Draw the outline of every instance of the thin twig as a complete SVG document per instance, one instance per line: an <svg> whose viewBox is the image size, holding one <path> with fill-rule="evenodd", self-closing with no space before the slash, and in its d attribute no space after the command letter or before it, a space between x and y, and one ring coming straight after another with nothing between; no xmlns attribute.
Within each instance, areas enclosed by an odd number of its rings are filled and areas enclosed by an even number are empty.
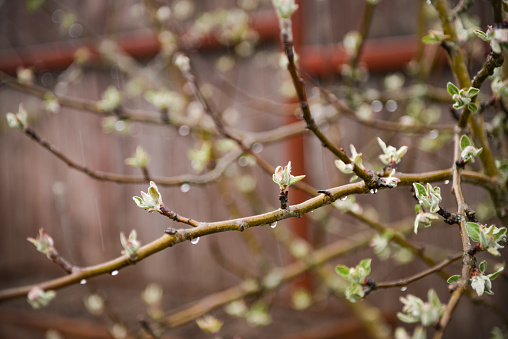
<svg viewBox="0 0 508 339"><path fill-rule="evenodd" d="M368 119L359 119L354 110L348 107L342 102L332 93L321 87L318 87L323 94L326 101L334 106L335 110L340 113L344 113L348 117L365 126L396 132L415 133L427 133L433 130L444 131L442 132L448 131L452 132L455 126L451 125L405 125L397 122L375 119L374 118Z"/></svg>
<svg viewBox="0 0 508 339"><path fill-rule="evenodd" d="M378 289L382 289L396 287L401 287L406 286L411 283L415 281L419 280L433 273L441 270L445 267L456 261L462 257L463 253L461 252L454 255L449 256L447 259L436 265L407 278L387 282L375 283L373 290Z"/></svg>
<svg viewBox="0 0 508 339"><path fill-rule="evenodd" d="M70 274L72 273L75 266L74 266L67 261L67 260L57 253L51 253L49 257L56 265L63 269L66 273Z"/></svg>
<svg viewBox="0 0 508 339"><path fill-rule="evenodd" d="M174 327L181 325L201 316L216 308L227 304L231 302L251 295L255 295L263 292L266 289L262 282L264 278L259 281L252 279L247 279L237 285L222 291L214 293L186 307L182 310L169 315L167 318L167 326ZM275 288L328 261L333 258L341 256L368 245L370 239L372 235L371 232L363 232L345 240L340 240L315 251L307 258L298 260L284 267L276 269L280 277L274 287L272 284L270 288Z"/></svg>
<svg viewBox="0 0 508 339"><path fill-rule="evenodd" d="M467 207L461 189L461 168L456 165L453 169L452 191L456 200L459 219L459 227L463 253L463 260L461 276L461 280L458 282L457 287L453 293L438 324L434 337L434 339L439 339L443 336L448 324L457 305L467 286L467 282L470 278L470 273L471 263L474 258L470 253L471 246L468 234L465 227L466 221L465 211ZM454 137L454 162L460 161L460 138L458 130Z"/></svg>
<svg viewBox="0 0 508 339"><path fill-rule="evenodd" d="M495 69L502 66L504 61L504 57L503 54L499 54L491 52L488 56L483 66L477 73L473 79L472 86L479 89L487 78L493 74Z"/></svg>
<svg viewBox="0 0 508 339"><path fill-rule="evenodd" d="M182 242L220 232L231 231L243 231L249 228L272 224L274 222L303 215L321 207L327 205L345 195L367 193L368 191L363 182L328 189L329 197L321 194L297 205L293 205L284 210L280 209L262 214L241 218L208 223L202 223L196 227L188 229L170 229L161 237L142 247L138 250L136 263L141 261L150 256L167 248ZM82 268L75 268L71 275L40 283L36 285L45 290L58 289L78 283L82 280L109 273L115 270L119 270L134 263L126 254L110 261L93 266ZM34 285L19 287L7 289L0 291L0 301L25 296Z"/></svg>
<svg viewBox="0 0 508 339"><path fill-rule="evenodd" d="M184 217L180 215L175 212L170 210L163 205L161 205L159 213L169 218L174 221L184 223L192 226L195 227L199 226L201 223L197 221L190 218Z"/></svg>
<svg viewBox="0 0 508 339"><path fill-rule="evenodd" d="M356 69L360 60L365 43L371 24L375 7L376 7L376 2L367 1L365 5L362 22L359 30L360 36L360 43L357 49L355 54L351 57L350 64L352 69Z"/></svg>
<svg viewBox="0 0 508 339"><path fill-rule="evenodd" d="M427 254L424 252L424 248L416 245L409 241L400 233L394 232L394 233L391 239L393 241L399 245L409 250L414 254L419 257L429 266L434 266L438 263ZM349 210L348 214L353 215L357 219L361 221L381 234L385 233L390 229L381 223L377 221L371 219L361 213L357 213ZM447 272L439 271L441 276L446 279L450 276Z"/></svg>
<svg viewBox="0 0 508 339"><path fill-rule="evenodd" d="M241 155L241 151L237 149L231 151L218 160L214 169L206 174L200 175L185 174L172 177L153 177L126 175L92 170L73 161L57 149L56 147L40 137L31 127L27 127L23 132L30 137L40 145L46 149L59 159L65 163L70 167L98 180L122 183L128 183L132 184L149 182L148 178L154 181L159 185L164 186L171 186L180 185L185 183L199 185L210 183L218 179L232 162Z"/></svg>
<svg viewBox="0 0 508 339"><path fill-rule="evenodd" d="M445 36L446 34L452 43L448 43L448 49L447 50L450 61L450 65L454 74L457 79L459 88L470 88L472 85L463 54L459 46L457 33L455 27L452 23L450 16L450 10L446 0L436 0L435 5L439 15ZM472 115L466 104L459 120L458 127L462 129L466 128L469 123L474 134L484 151L480 155L480 159L488 176L496 177L498 172L486 133L483 127L483 121L481 116L477 120Z"/></svg>
<svg viewBox="0 0 508 339"><path fill-rule="evenodd" d="M288 60L287 67L292 79L300 104L303 113L303 117L307 124L307 128L313 132L325 148L329 149L332 153L345 163L348 164L353 163L344 151L333 145L328 139L319 129L311 115L310 108L308 103L303 79L298 74L295 63L294 58L293 42L287 34L283 32L281 35L285 53ZM364 180L368 185L372 180L373 176L358 166L354 166L353 170L357 176Z"/></svg>

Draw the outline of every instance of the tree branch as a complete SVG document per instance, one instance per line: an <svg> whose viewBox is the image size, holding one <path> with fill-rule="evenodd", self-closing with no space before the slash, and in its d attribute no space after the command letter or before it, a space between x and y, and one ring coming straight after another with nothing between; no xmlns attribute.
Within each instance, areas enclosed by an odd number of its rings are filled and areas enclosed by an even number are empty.
<svg viewBox="0 0 508 339"><path fill-rule="evenodd" d="M321 142L323 146L330 150L332 153L345 163L349 164L353 162L342 149L335 147L319 129L311 115L310 108L308 103L303 79L298 74L295 63L294 58L293 42L287 33L281 33L285 53L288 60L287 67L292 79L300 104L303 113L303 117L307 124L307 128L312 131ZM354 166L353 170L356 175L365 181L369 185L374 177L359 166Z"/></svg>
<svg viewBox="0 0 508 339"><path fill-rule="evenodd" d="M413 282L421 279L433 273L441 270L445 267L456 261L462 257L463 253L461 252L454 255L449 256L447 259L436 265L414 275L407 278L386 282L377 283L373 286L372 290L389 288L396 287L403 287Z"/></svg>

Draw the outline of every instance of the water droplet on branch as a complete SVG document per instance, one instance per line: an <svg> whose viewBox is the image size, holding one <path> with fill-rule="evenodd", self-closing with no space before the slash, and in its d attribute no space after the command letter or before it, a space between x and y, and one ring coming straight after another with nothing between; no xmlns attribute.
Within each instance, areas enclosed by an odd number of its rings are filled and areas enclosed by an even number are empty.
<svg viewBox="0 0 508 339"><path fill-rule="evenodd" d="M271 228L275 228L277 225L277 221L276 221L271 224L270 225Z"/></svg>
<svg viewBox="0 0 508 339"><path fill-rule="evenodd" d="M197 237L190 240L191 244L195 244L194 245L198 243L200 239L200 237Z"/></svg>
<svg viewBox="0 0 508 339"><path fill-rule="evenodd" d="M80 282L81 285L85 285L87 282L87 280L86 279L82 279Z"/></svg>
<svg viewBox="0 0 508 339"><path fill-rule="evenodd" d="M342 201L345 201L347 198L347 196L343 196L339 199Z"/></svg>
<svg viewBox="0 0 508 339"><path fill-rule="evenodd" d="M182 136L186 136L190 133L190 129L189 126L183 125L178 129L178 133Z"/></svg>
<svg viewBox="0 0 508 339"><path fill-rule="evenodd" d="M118 275L119 271L118 270L114 270L110 273L113 277L114 276Z"/></svg>
<svg viewBox="0 0 508 339"><path fill-rule="evenodd" d="M403 292L406 291L408 287L407 286L403 286L399 289Z"/></svg>

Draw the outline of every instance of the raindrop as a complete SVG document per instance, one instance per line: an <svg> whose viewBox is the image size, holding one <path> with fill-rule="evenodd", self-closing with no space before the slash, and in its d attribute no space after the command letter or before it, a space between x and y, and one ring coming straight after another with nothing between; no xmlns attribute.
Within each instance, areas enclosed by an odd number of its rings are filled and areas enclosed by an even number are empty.
<svg viewBox="0 0 508 339"><path fill-rule="evenodd" d="M372 111L376 113L381 111L383 108L383 104L382 102L378 100L374 100L371 104L371 107Z"/></svg>
<svg viewBox="0 0 508 339"><path fill-rule="evenodd" d="M431 139L436 139L439 135L439 131L435 129L434 129L429 132L428 137Z"/></svg>
<svg viewBox="0 0 508 339"><path fill-rule="evenodd" d="M340 199L340 200L345 201L347 198L347 196L342 196Z"/></svg>
<svg viewBox="0 0 508 339"><path fill-rule="evenodd" d="M198 243L200 239L200 237L195 238L191 239L191 244L195 244L194 245Z"/></svg>
<svg viewBox="0 0 508 339"><path fill-rule="evenodd" d="M187 136L190 132L190 128L186 125L182 125L178 130L178 133L182 136Z"/></svg>
<svg viewBox="0 0 508 339"><path fill-rule="evenodd" d="M326 121L324 121L319 123L319 128L324 132L328 130L330 126L330 124Z"/></svg>
<svg viewBox="0 0 508 339"><path fill-rule="evenodd" d="M238 164L242 167L248 166L249 162L248 163L248 158L245 156L241 156L238 160Z"/></svg>
<svg viewBox="0 0 508 339"><path fill-rule="evenodd" d="M444 183L446 185L450 183L450 180L445 180Z"/></svg>
<svg viewBox="0 0 508 339"><path fill-rule="evenodd" d="M52 74L48 72L45 72L41 77L41 82L45 87L49 86L53 84L54 78Z"/></svg>
<svg viewBox="0 0 508 339"><path fill-rule="evenodd" d="M117 132L121 132L125 130L126 126L126 125L125 121L121 120L118 120L115 124L115 129Z"/></svg>
<svg viewBox="0 0 508 339"><path fill-rule="evenodd" d="M55 195L60 196L64 195L66 190L66 187L64 183L60 181L58 181L54 183L52 187L52 190Z"/></svg>
<svg viewBox="0 0 508 339"><path fill-rule="evenodd" d="M395 112L397 110L398 106L396 101L392 100L388 100L386 103L386 107L387 111L391 112Z"/></svg>
<svg viewBox="0 0 508 339"><path fill-rule="evenodd" d="M70 37L73 38L77 38L81 36L83 32L83 28L81 24L77 23L75 23L71 25L68 31Z"/></svg>
<svg viewBox="0 0 508 339"><path fill-rule="evenodd" d="M110 273L113 277L114 276L118 275L119 271L118 270L114 270Z"/></svg>
<svg viewBox="0 0 508 339"><path fill-rule="evenodd" d="M186 193L187 191L188 193L190 189L190 185L186 183L185 183L181 185L180 188L181 192Z"/></svg>
<svg viewBox="0 0 508 339"><path fill-rule="evenodd" d="M110 71L110 75L112 79L119 80L121 76L121 71L119 67L120 66L115 65L111 67Z"/></svg>
<svg viewBox="0 0 508 339"><path fill-rule="evenodd" d="M58 24L61 23L62 20L65 13L64 10L60 9L56 9L52 14L52 20L53 22Z"/></svg>
<svg viewBox="0 0 508 339"><path fill-rule="evenodd" d="M276 221L271 224L270 225L271 228L275 228L277 225L277 221Z"/></svg>
<svg viewBox="0 0 508 339"><path fill-rule="evenodd" d="M408 287L407 286L403 286L399 289L403 292L406 291Z"/></svg>
<svg viewBox="0 0 508 339"><path fill-rule="evenodd" d="M87 282L87 280L86 279L82 279L80 282L81 285L85 285Z"/></svg>
<svg viewBox="0 0 508 339"><path fill-rule="evenodd" d="M263 149L263 145L259 143L255 143L252 145L252 149L254 153L260 153Z"/></svg>

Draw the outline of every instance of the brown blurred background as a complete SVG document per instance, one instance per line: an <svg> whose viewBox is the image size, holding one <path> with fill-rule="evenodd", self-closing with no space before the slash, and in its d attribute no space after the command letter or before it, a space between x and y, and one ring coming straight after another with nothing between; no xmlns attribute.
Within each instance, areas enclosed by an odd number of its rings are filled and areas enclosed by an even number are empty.
<svg viewBox="0 0 508 339"><path fill-rule="evenodd" d="M131 198L149 185L119 184L98 181L71 169L20 132L9 129L3 117L0 123L0 221L1 228L0 287L5 288L41 282L64 274L24 239L36 236L41 227L52 236L61 255L79 267L93 265L118 257L121 250L119 234L136 228L140 241L145 244L159 237L166 227L181 227L156 214L149 214L135 206ZM36 84L63 94L97 101L108 86L124 87L129 79L117 66L98 62L81 67L71 64L75 50L82 46L94 46L107 37L115 40L143 66L157 76L158 44L140 1L46 1L38 11L26 11L25 1L0 1L0 70L14 76L18 66L34 67ZM139 328L138 317L147 311L139 295L148 283L155 282L164 288L164 310L170 312L209 294L237 284L242 280L225 269L212 252L217 245L225 257L253 271L257 263L241 235L233 231L204 237L196 245L186 242L165 250L134 266L122 269L117 277L104 276L57 291L57 298L44 310L32 310L24 299L0 303L0 338L40 338L50 328L58 328L65 338L106 336L108 321L90 316L81 302L88 293L95 292L105 296L112 312L136 332ZM196 146L196 139L172 127L133 123L129 135L102 132L102 117L78 110L63 107L57 115L46 112L40 99L2 84L0 91L0 109L3 114L16 111L21 101L29 112L32 126L38 133L74 161L96 170L126 174L141 174L124 164L124 159L132 155L137 145L142 145L151 157L149 168L153 176L172 176L193 171L186 151ZM252 1L251 24L260 35L252 55L236 57L230 48L214 42L204 42L190 55L201 80L220 89L225 87L224 79L253 96L282 102L277 54L280 50L277 21L269 1ZM359 28L365 1L300 1L300 8L295 18L295 39L302 69L320 84L334 88L339 86L338 66L346 60L338 45L346 32ZM232 318L219 309L211 313L224 320L223 337L260 338L354 337L345 324L358 328L341 299L331 296L299 313L291 308L290 296L296 285L289 283L271 297L273 322L266 327L250 328L244 320ZM371 73L370 84L379 89L386 74L405 71L407 64L417 54L416 19L420 1L382 0L376 8L363 61ZM248 174L255 182L255 193L261 199L255 204L230 184L220 191L215 184L191 186L187 193L180 187L160 187L165 205L182 215L202 221L216 221L230 218L227 201L235 200L242 216L278 209L278 190L271 178L256 167L245 166L240 160L229 173L232 177ZM408 145L411 149L398 168L401 172L420 172L451 167L449 145L437 154L415 150L421 136L411 137L373 129L343 118L327 131L334 143L347 149L352 142L374 164L379 150L374 135L396 146ZM335 169L332 157L311 134L265 146L260 154L273 166L283 165L292 160L295 175L307 174L306 181L319 189L345 184L349 180ZM356 221L341 214L329 206L327 221L319 220L320 211L300 219L279 222L278 226L292 230L318 247L367 229ZM231 127L254 132L269 130L289 122L288 116L254 109L240 96L215 95L212 102L219 112L229 108L234 119ZM408 187L391 191L383 190L376 195L356 197L366 212L387 223L405 220L410 228L415 211ZM492 312L464 297L445 337L484 338L498 320ZM461 250L457 228L440 224L408 236L413 241L453 252ZM276 241L275 231L267 226L248 230L259 240L273 266L285 266L293 260L284 247ZM427 267L418 259L409 265L401 265L392 260L382 261L374 258L372 277L378 281L405 277ZM174 12L181 6L193 6L186 21L191 22L203 12L223 7L248 6L249 1L197 1L181 0L167 2ZM399 290L382 290L369 295L366 301L381 308L386 317L395 323L395 313L402 309ZM435 275L410 285L409 292L425 299L428 287L435 287L443 303L448 299L446 284ZM495 296L488 298L506 312L508 282L504 276L494 282ZM168 338L207 337L191 322L165 333ZM483 28L492 21L489 1L478 1L468 13L474 13ZM465 184L465 190L469 205L476 206L489 198L484 190ZM442 86L451 78L446 63L437 65L428 82ZM375 256L368 247L331 263L354 265L361 259ZM234 67L220 76L214 66L222 55L233 55ZM131 108L155 111L141 96L127 100L124 105ZM297 280L317 293L318 279L311 275ZM446 206L452 211L456 208L447 186L441 185ZM61 24L63 13L74 13L74 23L64 30ZM400 110L394 112L380 111L378 118L391 119L404 114ZM290 190L291 204L309 197ZM440 122L454 122L445 109Z"/></svg>

